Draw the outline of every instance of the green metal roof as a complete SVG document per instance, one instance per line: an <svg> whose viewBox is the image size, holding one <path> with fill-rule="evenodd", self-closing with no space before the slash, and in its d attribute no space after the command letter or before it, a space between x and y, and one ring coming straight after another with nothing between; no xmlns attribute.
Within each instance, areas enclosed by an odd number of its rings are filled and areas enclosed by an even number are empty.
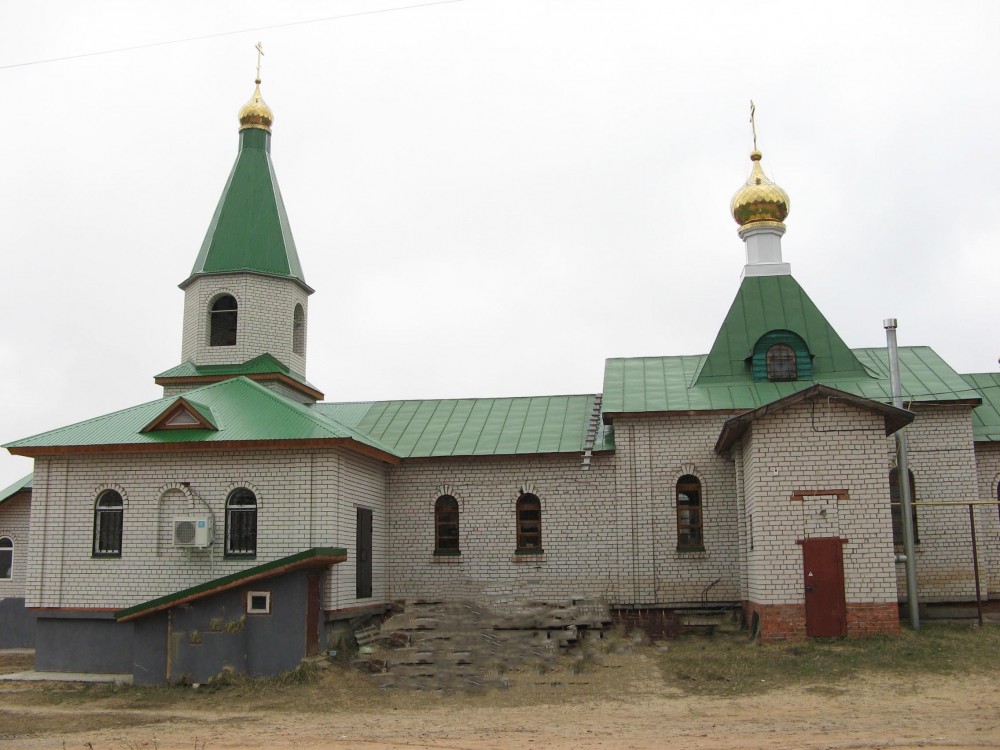
<svg viewBox="0 0 1000 750"><path fill-rule="evenodd" d="M304 405L266 388L244 377L236 377L189 391L183 396L168 397L10 443L5 446L15 454L20 449L78 446L163 444L168 443L208 443L212 442L334 439L350 439L389 454L390 450L370 437ZM142 434L142 430L180 398L188 399L209 409L217 430L193 429L158 430Z"/></svg>
<svg viewBox="0 0 1000 750"><path fill-rule="evenodd" d="M474 456L577 452L585 450L596 397L592 395L555 396L479 399L391 401L340 404L334 403L315 404L312 408L372 437L401 457ZM597 451L614 449L610 431L599 423L592 450Z"/></svg>
<svg viewBox="0 0 1000 750"><path fill-rule="evenodd" d="M603 409L606 414L666 411L713 410L742 410L755 409L819 383L876 401L891 402L891 392L888 373L888 357L886 348L853 350L853 355L863 367L864 375L856 377L843 373L814 373L813 379L787 382L754 382L748 375L705 381L697 376L707 355L672 357L621 358L606 360ZM905 347L899 349L901 385L905 401L942 401L977 400L981 396L929 347Z"/></svg>
<svg viewBox="0 0 1000 750"><path fill-rule="evenodd" d="M758 339L771 331L788 330L798 334L805 342L812 357L813 376L820 378L851 376L858 378L868 377L868 373L795 279L787 276L745 277L708 355L704 359L696 379L699 385L706 385L715 380L730 380L734 378L750 378L749 358Z"/></svg>
<svg viewBox="0 0 1000 750"><path fill-rule="evenodd" d="M235 587L262 580L305 567L324 567L346 560L347 554L344 548L328 548L313 548L265 563L184 589L116 612L114 617L120 621L130 620L203 598Z"/></svg>
<svg viewBox="0 0 1000 750"><path fill-rule="evenodd" d="M962 376L965 381L982 395L983 403L973 410L973 432L975 441L988 442L1000 441L1000 373L981 373Z"/></svg>
<svg viewBox="0 0 1000 750"><path fill-rule="evenodd" d="M14 483L0 491L0 506L4 503L20 492L32 489L33 473L31 473Z"/></svg>
<svg viewBox="0 0 1000 750"><path fill-rule="evenodd" d="M293 278L308 291L313 291L306 285L270 156L270 133L257 129L241 130L238 155L189 278L182 287L199 275L217 273L250 272Z"/></svg>
<svg viewBox="0 0 1000 750"><path fill-rule="evenodd" d="M189 360L156 375L156 379L214 376L269 374L276 373L284 374L301 383L311 388L315 388L299 374L294 372L288 367L270 354L266 353L240 364L197 365Z"/></svg>

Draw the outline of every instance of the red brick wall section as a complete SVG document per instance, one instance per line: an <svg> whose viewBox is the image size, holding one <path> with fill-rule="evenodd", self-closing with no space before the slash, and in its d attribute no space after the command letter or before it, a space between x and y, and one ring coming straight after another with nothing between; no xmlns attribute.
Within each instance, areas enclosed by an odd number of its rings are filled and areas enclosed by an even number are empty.
<svg viewBox="0 0 1000 750"><path fill-rule="evenodd" d="M760 621L760 643L770 643L787 640L802 640L806 638L805 605L763 605L752 602L744 602L744 610L749 626L752 622L754 613L758 614ZM900 630L897 604L892 603L848 603L847 608L847 637L868 637L878 635L897 635Z"/></svg>
<svg viewBox="0 0 1000 750"><path fill-rule="evenodd" d="M900 631L898 605L894 603L855 603L847 605L847 624L849 637L867 637L877 635L897 635Z"/></svg>
<svg viewBox="0 0 1000 750"><path fill-rule="evenodd" d="M748 623L752 625L754 613L758 615L760 620L760 643L768 643L785 640L803 640L805 636L805 614L804 605L763 605L752 602L748 602Z"/></svg>

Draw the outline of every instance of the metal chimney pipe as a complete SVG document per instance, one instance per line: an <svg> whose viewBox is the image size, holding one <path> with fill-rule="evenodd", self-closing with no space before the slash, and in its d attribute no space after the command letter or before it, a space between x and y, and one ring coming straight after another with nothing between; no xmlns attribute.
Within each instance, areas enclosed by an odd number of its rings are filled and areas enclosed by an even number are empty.
<svg viewBox="0 0 1000 750"><path fill-rule="evenodd" d="M907 453L906 427L895 432L897 459L897 485L900 493L905 563L907 598L910 625L915 631L920 629L918 597L912 516L912 502ZM900 378L896 330L898 324L896 318L889 318L882 321L886 331L893 405L897 408L903 408L902 392Z"/></svg>

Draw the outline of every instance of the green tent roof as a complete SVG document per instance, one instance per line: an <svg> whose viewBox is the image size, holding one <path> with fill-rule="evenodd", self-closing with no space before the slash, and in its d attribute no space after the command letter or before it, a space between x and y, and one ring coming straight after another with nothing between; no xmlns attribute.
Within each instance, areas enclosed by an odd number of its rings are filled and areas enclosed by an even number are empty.
<svg viewBox="0 0 1000 750"><path fill-rule="evenodd" d="M391 401L341 404L319 403L312 408L360 431L387 446L399 457L472 456L580 452L585 451L595 403L595 395L554 396L478 399ZM611 432L599 421L592 449L596 451L613 449Z"/></svg>
<svg viewBox="0 0 1000 750"><path fill-rule="evenodd" d="M876 401L889 402L892 397L888 373L888 357L886 348L855 349L852 354L863 368L864 375L856 377L849 373L814 373L812 379L786 382L753 382L749 375L706 381L696 377L707 356L624 358L606 360L603 408L605 413L706 410L741 410L754 409L819 383ZM901 385L905 401L943 401L978 400L981 395L929 347L905 347L899 349Z"/></svg>
<svg viewBox="0 0 1000 750"><path fill-rule="evenodd" d="M237 377L192 390L181 396L168 397L10 443L4 446L12 450L53 447L187 443L191 444L234 441L312 440L321 439L350 439L391 455L391 451L376 440L325 415L243 377ZM209 409L217 430L195 429L166 429L140 432L149 424L175 404L180 397Z"/></svg>
<svg viewBox="0 0 1000 750"><path fill-rule="evenodd" d="M981 373L962 376L969 385L977 389L983 398L983 403L973 411L973 426L974 440L982 442L989 442L1000 441L1000 373Z"/></svg>
<svg viewBox="0 0 1000 750"><path fill-rule="evenodd" d="M293 278L308 291L313 291L306 285L270 156L270 133L259 129L241 130L239 152L189 278L182 286L186 286L195 276L217 273L248 272Z"/></svg>
<svg viewBox="0 0 1000 750"><path fill-rule="evenodd" d="M713 381L739 379L752 379L748 362L755 344L765 333L778 330L792 331L805 341L812 357L812 371L815 376L824 378L850 376L862 379L870 375L794 278L785 275L744 278L708 355L704 359L695 381L700 385L706 385Z"/></svg>

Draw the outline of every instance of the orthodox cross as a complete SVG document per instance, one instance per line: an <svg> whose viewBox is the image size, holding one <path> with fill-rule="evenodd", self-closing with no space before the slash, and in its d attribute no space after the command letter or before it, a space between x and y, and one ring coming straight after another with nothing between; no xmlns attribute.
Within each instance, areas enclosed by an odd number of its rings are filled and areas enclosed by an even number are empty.
<svg viewBox="0 0 1000 750"><path fill-rule="evenodd" d="M260 82L260 72L261 58L264 54L262 47L262 43L259 42L254 46L258 53L257 56L256 78L258 85Z"/></svg>
<svg viewBox="0 0 1000 750"><path fill-rule="evenodd" d="M755 152L757 149L757 136L755 122L755 105L752 99L750 102L750 121L752 129L753 137L753 148ZM259 69L258 74L259 76Z"/></svg>

